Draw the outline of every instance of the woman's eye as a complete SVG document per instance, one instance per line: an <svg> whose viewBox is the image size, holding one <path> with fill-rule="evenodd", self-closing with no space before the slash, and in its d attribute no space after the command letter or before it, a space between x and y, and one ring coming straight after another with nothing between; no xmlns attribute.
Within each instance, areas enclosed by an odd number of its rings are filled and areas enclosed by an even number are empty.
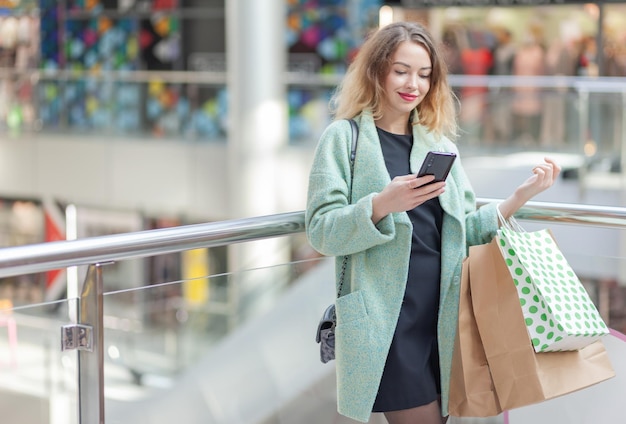
<svg viewBox="0 0 626 424"><path fill-rule="evenodd" d="M398 75L404 75L407 73L404 71L397 70L394 72Z"/></svg>
<svg viewBox="0 0 626 424"><path fill-rule="evenodd" d="M419 78L425 79L429 79L431 76L431 74L423 74L419 76L421 77Z"/></svg>

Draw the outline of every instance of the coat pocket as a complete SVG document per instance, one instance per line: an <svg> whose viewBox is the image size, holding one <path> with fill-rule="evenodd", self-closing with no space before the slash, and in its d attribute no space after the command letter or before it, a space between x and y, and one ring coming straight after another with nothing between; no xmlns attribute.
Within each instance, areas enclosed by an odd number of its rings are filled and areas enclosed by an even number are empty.
<svg viewBox="0 0 626 424"><path fill-rule="evenodd" d="M367 317L367 313L361 289L340 297L336 301L336 305L337 321L338 325L346 325L354 321L365 319Z"/></svg>
<svg viewBox="0 0 626 424"><path fill-rule="evenodd" d="M370 324L361 290L338 298L336 303L337 309L337 325L335 330L336 342L336 352L337 394L338 410L345 415L356 417L366 412L368 417L372 406L370 402L372 393L376 392L377 382L372 380L372 373L374 357L372 353L372 344L370 338Z"/></svg>
<svg viewBox="0 0 626 424"><path fill-rule="evenodd" d="M357 359L362 355L367 354L369 346L369 321L361 290L338 298L336 303L337 311L337 325L335 330L336 340L336 351L337 355L343 357L352 366L362 363L363 358Z"/></svg>

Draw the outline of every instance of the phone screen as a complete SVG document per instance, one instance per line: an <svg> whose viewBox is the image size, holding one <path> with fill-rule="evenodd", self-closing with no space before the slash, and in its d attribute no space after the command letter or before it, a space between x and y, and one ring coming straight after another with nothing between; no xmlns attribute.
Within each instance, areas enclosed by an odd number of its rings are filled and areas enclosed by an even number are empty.
<svg viewBox="0 0 626 424"><path fill-rule="evenodd" d="M431 182L445 181L449 172L456 157L456 153L431 151L427 155L417 175L419 177L426 175L434 175L435 179Z"/></svg>

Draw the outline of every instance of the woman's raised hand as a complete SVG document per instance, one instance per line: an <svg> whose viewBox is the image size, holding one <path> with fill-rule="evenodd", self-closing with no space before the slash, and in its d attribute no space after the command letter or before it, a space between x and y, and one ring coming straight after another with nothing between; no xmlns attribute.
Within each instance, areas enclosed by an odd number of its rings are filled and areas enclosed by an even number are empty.
<svg viewBox="0 0 626 424"><path fill-rule="evenodd" d="M532 170L532 174L529 178L516 188L513 194L499 205L500 210L504 218L510 217L531 198L551 187L557 179L561 170L560 166L551 158L545 157L545 162L537 165Z"/></svg>
<svg viewBox="0 0 626 424"><path fill-rule="evenodd" d="M561 168L553 159L545 157L545 162L537 165L532 170L532 175L517 188L516 191L526 202L536 195L546 190L552 186L560 174Z"/></svg>

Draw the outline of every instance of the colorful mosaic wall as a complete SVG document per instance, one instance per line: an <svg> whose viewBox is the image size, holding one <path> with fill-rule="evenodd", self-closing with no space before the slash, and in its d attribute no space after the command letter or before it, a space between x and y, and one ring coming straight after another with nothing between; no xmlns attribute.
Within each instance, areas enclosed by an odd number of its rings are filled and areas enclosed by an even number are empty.
<svg viewBox="0 0 626 424"><path fill-rule="evenodd" d="M355 54L363 38L369 30L378 25L378 11L383 2L379 0L288 0L287 41L290 57L290 71L297 72L332 75L343 75L351 58ZM289 131L291 140L307 140L317 137L328 123L328 102L332 93L332 88L320 89L300 88L290 90L288 95L289 115Z"/></svg>
<svg viewBox="0 0 626 424"><path fill-rule="evenodd" d="M178 19L162 12L170 11L178 5L172 1L154 1L68 0L64 3L53 0L40 0L40 13L42 17L41 69L49 70L88 71L97 76L100 71L164 70L173 69L180 53L180 37L178 33ZM145 88L136 83L113 82L95 78L77 78L61 83L55 81L45 82L40 85L40 114L43 126L51 128L68 127L73 130L107 129L123 133L143 132L145 112L142 108ZM151 10L151 14L139 13L143 10Z"/></svg>
<svg viewBox="0 0 626 424"><path fill-rule="evenodd" d="M153 137L178 137L194 139L211 139L225 136L227 94L224 87L166 83L158 80L146 83L107 81L102 72L185 70L187 55L182 44L182 27L185 23L174 13L182 8L180 0L32 0L20 2L21 12L30 8L33 20L37 21L37 50L28 67L49 71L70 71L65 79L59 80L52 72L47 79L46 74L29 90L20 89L22 93L31 92L30 105L12 112L16 129L25 122L25 116L38 116L31 121L48 130L68 131L85 131L100 130L110 133L147 135ZM383 0L287 0L288 7L286 36L290 71L317 75L321 74L342 75L366 32L377 24L377 12ZM288 95L291 140L315 138L328 121L327 105L332 88L290 88ZM0 103L0 122L11 112L4 112ZM6 11L9 16L18 9ZM0 20L4 10L0 6Z"/></svg>

